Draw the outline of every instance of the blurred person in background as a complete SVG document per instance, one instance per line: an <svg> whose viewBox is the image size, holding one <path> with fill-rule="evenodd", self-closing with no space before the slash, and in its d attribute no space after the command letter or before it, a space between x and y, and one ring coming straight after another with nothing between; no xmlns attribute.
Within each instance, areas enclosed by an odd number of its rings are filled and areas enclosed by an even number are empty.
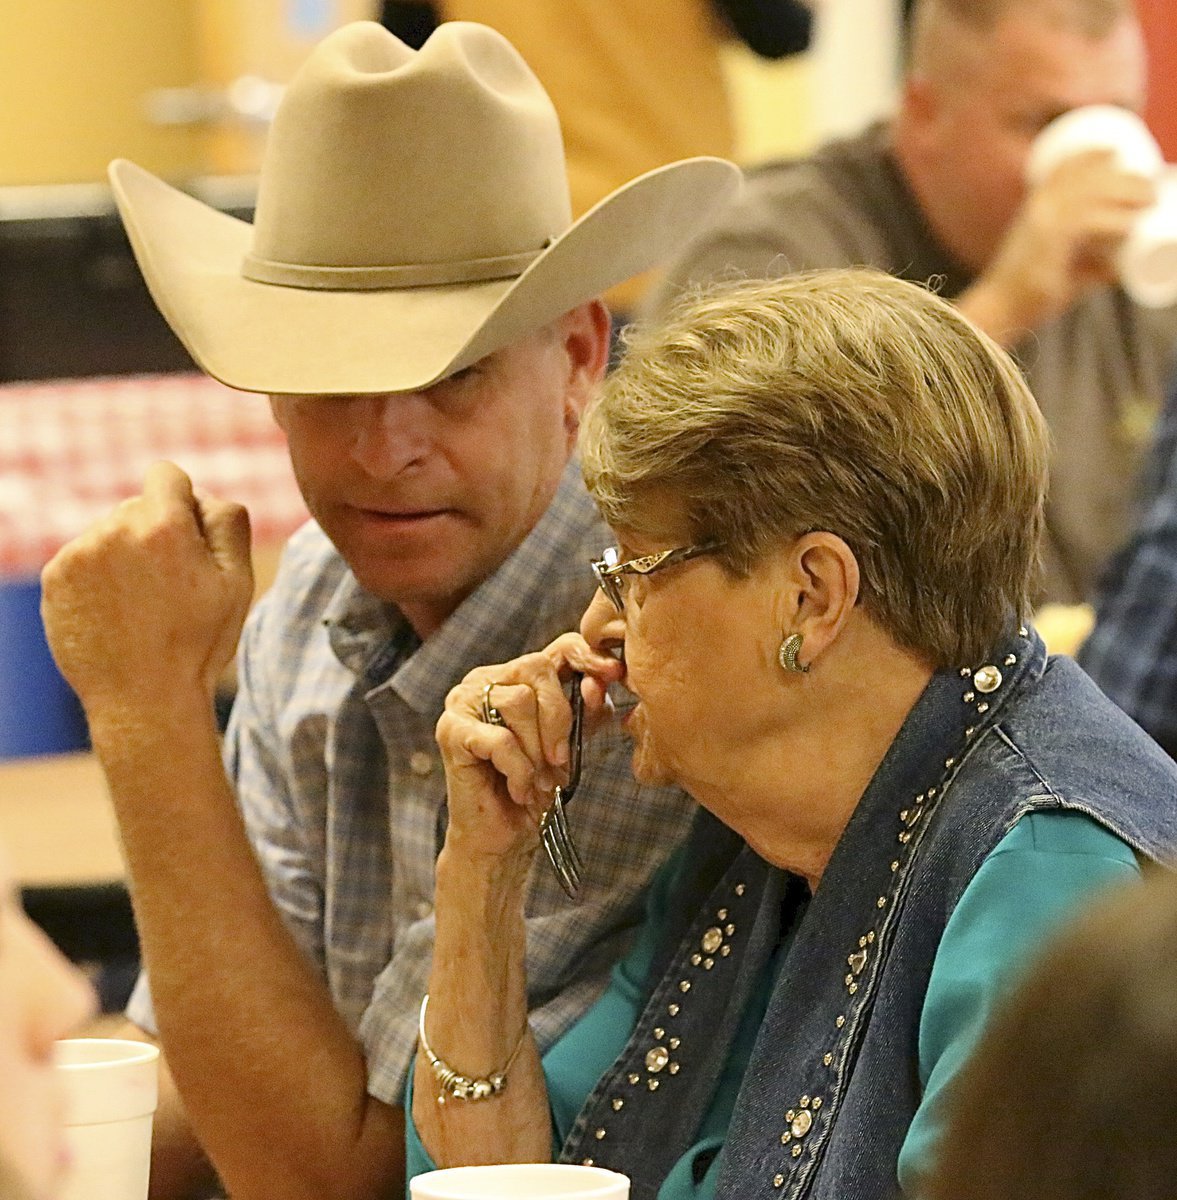
<svg viewBox="0 0 1177 1200"><path fill-rule="evenodd" d="M666 163L696 155L736 156L734 117L721 68L720 52L725 39L735 37L761 57L775 59L802 52L809 46L813 16L804 0L632 0L618 4L589 0L440 0L430 3L384 0L380 21L409 44L420 45L440 20L471 20L499 29L517 48L544 85L558 112L566 148L573 212L577 217L631 178ZM605 296L618 326L633 312L650 279L643 275L611 289Z"/></svg>
<svg viewBox="0 0 1177 1200"><path fill-rule="evenodd" d="M83 976L63 958L43 933L29 920L22 909L7 861L0 851L0 1200L53 1200L68 1168L63 1126L64 1100L54 1065L54 1042L71 1034L95 1009L95 996Z"/></svg>
<svg viewBox="0 0 1177 1200"><path fill-rule="evenodd" d="M1177 854L1177 767L1066 658L1050 658L1024 618L1038 558L1047 477L1046 426L1015 364L951 306L922 288L878 272L846 270L729 287L683 301L660 326L636 332L581 429L584 476L617 541L594 565L600 587L575 633L532 655L472 672L451 694L439 727L451 816L437 874L437 941L414 1079L409 1167L559 1157L617 1169L632 1177L634 1200L701 1200L779 1195L817 1200L891 1200L899 1191L916 1197L937 1155L945 1102L995 1002L1056 922L1106 883L1139 877L1140 863ZM619 684L638 779L680 785L703 806L691 837L651 888L647 921L601 1002L542 1058L527 1028L521 891L572 722L560 681L581 670L587 712L601 712L605 684ZM452 1077L508 1078L502 1093L472 1100ZM479 702L490 685L506 728L488 724Z"/></svg>
<svg viewBox="0 0 1177 1200"><path fill-rule="evenodd" d="M1027 192L1024 169L1033 139L1051 120L1077 107L1107 103L1140 112L1145 99L1146 67L1142 34L1130 0L917 0L912 13L911 49L897 114L855 138L829 144L805 160L773 163L753 172L743 193L685 251L650 301L656 311L687 283L736 275L758 278L811 268L863 264L935 286L1019 360L1051 429L1054 444L1045 546L1045 572L1040 600L1071 604L1091 598L1100 568L1128 535L1137 474L1160 404L1177 335L1177 311L1141 309L1116 284L1115 254L1139 213L1155 199L1153 183L1118 170L1105 151L1064 162L1036 188Z"/></svg>
<svg viewBox="0 0 1177 1200"><path fill-rule="evenodd" d="M1177 1192L1177 1007L1177 877L1159 871L1140 886L1127 886L1102 899L1053 938L1014 993L1001 1004L963 1073L949 1109L941 1162L923 1197L928 1200L1170 1200Z"/></svg>
<svg viewBox="0 0 1177 1200"><path fill-rule="evenodd" d="M255 608L238 656L238 693L222 748L210 704L217 676L232 654L251 596L248 518L240 507L201 494L178 468L160 463L136 496L65 548L44 572L44 617L54 655L82 700L119 819L147 972L127 1008L134 1029L160 1036L164 1060L153 1150L153 1193L183 1197L211 1184L208 1157L233 1200L363 1200L400 1191L403 1177L403 1089L432 948L434 864L448 816L433 731L447 691L478 663L540 647L578 618L593 583L570 567L608 539L571 458L581 412L607 366L609 315L598 294L660 260L737 181L737 169L714 158L670 165L633 182L573 223L558 120L540 82L500 33L475 23L445 23L418 53L372 21L342 27L314 50L287 89L270 130L253 226L228 218L127 162L113 164L112 181L138 262L161 310L204 369L231 386L268 395L313 520L290 540L273 587ZM595 999L640 916L640 893L689 822L688 800L670 788L640 794L619 736L593 752L575 822L594 859L575 907L548 871L536 870L528 889L533 1021L542 1041L551 1042Z"/></svg>

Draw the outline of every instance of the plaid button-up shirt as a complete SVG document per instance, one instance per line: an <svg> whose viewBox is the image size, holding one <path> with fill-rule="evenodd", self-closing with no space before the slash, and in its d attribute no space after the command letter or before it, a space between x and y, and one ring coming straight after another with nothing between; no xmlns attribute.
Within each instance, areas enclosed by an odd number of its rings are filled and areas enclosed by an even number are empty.
<svg viewBox="0 0 1177 1200"><path fill-rule="evenodd" d="M1173 388L1163 412L1141 482L1142 507L1131 541L1111 560L1096 598L1096 625L1078 657L1080 663L1112 699L1172 754L1177 753L1177 390Z"/></svg>
<svg viewBox="0 0 1177 1200"><path fill-rule="evenodd" d="M307 525L291 539L274 586L250 617L239 655L239 690L226 740L226 763L272 898L303 951L322 973L338 1009L365 1046L372 1095L398 1104L415 1045L417 1009L426 987L434 933L432 910L434 867L445 829L445 785L433 732L448 691L472 668L540 648L560 633L575 627L594 587L587 564L610 540L572 463L549 510L514 554L459 607L437 633L420 644L397 610L364 592L317 525ZM605 731L586 746L583 778L568 815L586 869L578 902L567 901L541 853L533 866L527 892L527 962L533 1029L543 1050L571 1025L603 990L612 964L621 956L641 915L641 897L652 874L685 833L693 806L678 790L639 788L630 777L630 747L618 731ZM141 980L127 1013L147 1029L154 1026L146 980Z"/></svg>

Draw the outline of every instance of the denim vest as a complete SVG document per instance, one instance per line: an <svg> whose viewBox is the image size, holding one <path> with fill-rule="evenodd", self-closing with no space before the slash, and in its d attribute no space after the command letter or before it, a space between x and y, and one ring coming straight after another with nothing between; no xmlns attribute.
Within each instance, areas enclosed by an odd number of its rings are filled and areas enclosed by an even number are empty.
<svg viewBox="0 0 1177 1200"><path fill-rule="evenodd" d="M884 1200L897 1194L896 1160L921 1096L918 1068L918 1028L932 964L948 918L983 861L1022 815L1041 809L1069 809L1089 814L1149 860L1171 861L1177 852L1177 767L1066 658L1047 659L1038 635L1021 629L980 668L937 673L907 719L857 807L807 908L796 879L764 862L713 817L700 813L688 847L689 862L643 1012L622 1055L591 1093L564 1146L564 1161L591 1161L630 1174L633 1200L653 1200L669 1169L694 1141L743 1011L784 929L798 919L794 939L779 972L729 1126L717 1195L723 1200L782 1197L822 1200Z"/></svg>

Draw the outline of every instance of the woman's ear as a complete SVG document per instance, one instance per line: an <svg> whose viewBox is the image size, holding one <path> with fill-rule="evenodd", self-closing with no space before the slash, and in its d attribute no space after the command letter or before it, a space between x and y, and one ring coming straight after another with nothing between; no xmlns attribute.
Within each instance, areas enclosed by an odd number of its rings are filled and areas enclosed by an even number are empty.
<svg viewBox="0 0 1177 1200"><path fill-rule="evenodd" d="M784 609L780 616L782 640L794 634L801 635L800 663L807 666L835 641L851 615L859 599L860 573L856 557L846 542L835 534L819 531L798 537L788 552L786 563L787 586L783 597Z"/></svg>

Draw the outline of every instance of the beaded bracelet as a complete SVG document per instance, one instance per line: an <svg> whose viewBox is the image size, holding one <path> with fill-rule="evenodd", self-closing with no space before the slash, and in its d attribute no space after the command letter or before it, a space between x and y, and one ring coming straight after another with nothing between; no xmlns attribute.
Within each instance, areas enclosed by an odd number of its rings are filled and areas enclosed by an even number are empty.
<svg viewBox="0 0 1177 1200"><path fill-rule="evenodd" d="M429 995L425 994L422 1000L419 1017L419 1044L435 1075L441 1090L438 1100L438 1104L445 1104L447 1095L463 1100L483 1100L499 1095L506 1087L507 1075L526 1039L527 1025L503 1067L498 1071L485 1078L472 1078L458 1073L435 1054L429 1045L425 1030L425 1021Z"/></svg>

